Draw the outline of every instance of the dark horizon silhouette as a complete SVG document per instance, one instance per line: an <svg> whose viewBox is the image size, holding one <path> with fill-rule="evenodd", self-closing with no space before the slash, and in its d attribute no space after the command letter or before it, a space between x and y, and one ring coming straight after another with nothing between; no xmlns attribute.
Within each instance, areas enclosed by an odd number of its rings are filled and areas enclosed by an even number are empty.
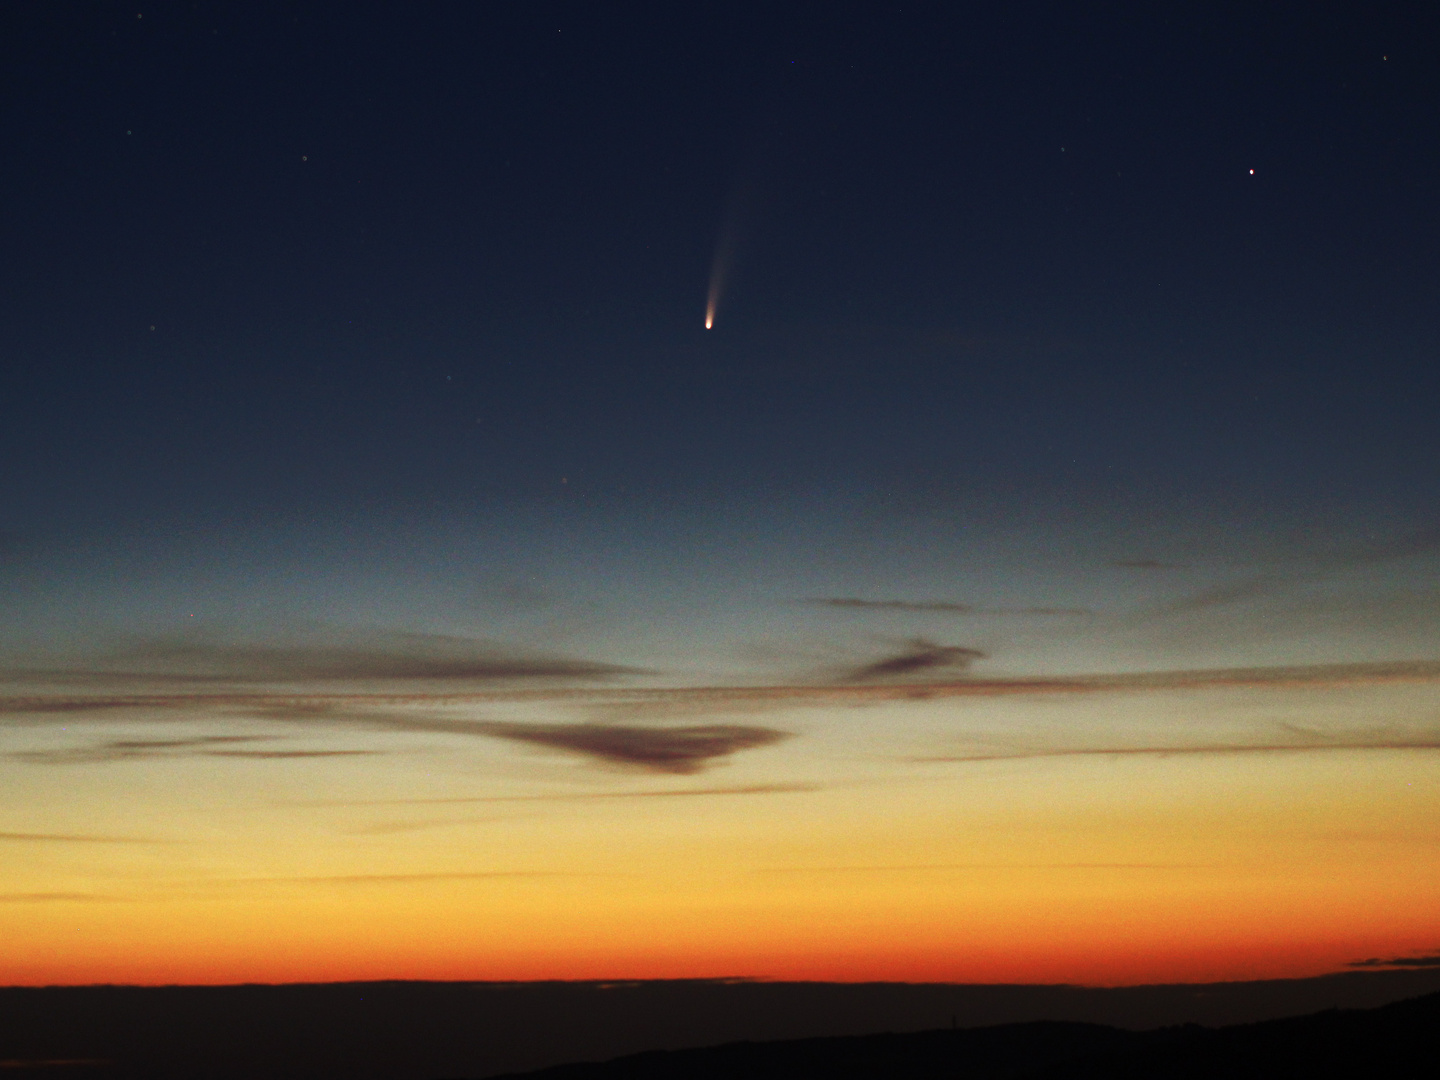
<svg viewBox="0 0 1440 1080"><path fill-rule="evenodd" d="M739 980L511 983L392 982L196 987L90 987L0 988L0 1058L8 1076L73 1076L87 1080L126 1078L237 1080L252 1076L317 1080L432 1080L494 1077L559 1067L554 1080L625 1075L621 1065L597 1065L631 1055L667 1051L677 1055L655 1065L657 1077L713 1053L727 1044L765 1045L800 1040L862 1039L882 1033L972 1031L1013 1024L1088 1025L1100 1031L1098 1048L1133 1046L1119 1035L1189 1024L1217 1027L1276 1020L1331 1009L1368 1009L1440 991L1440 968L1350 971L1310 979L1111 988L1005 985L781 983ZM896 1047L874 1042L872 1057L883 1057ZM1073 1045L1062 1037L1054 1044L1063 1057Z"/></svg>

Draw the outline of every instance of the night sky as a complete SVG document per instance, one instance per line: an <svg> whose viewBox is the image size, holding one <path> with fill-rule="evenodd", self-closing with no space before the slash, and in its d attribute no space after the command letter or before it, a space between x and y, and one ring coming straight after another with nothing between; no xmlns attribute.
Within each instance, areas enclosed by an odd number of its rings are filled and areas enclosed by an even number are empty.
<svg viewBox="0 0 1440 1080"><path fill-rule="evenodd" d="M1440 18L1428 4L957 4L55 3L12 4L0 19L0 931L0 983L705 976L1120 983L1319 974L1365 959L1431 955L1440 939L1440 507Z"/></svg>

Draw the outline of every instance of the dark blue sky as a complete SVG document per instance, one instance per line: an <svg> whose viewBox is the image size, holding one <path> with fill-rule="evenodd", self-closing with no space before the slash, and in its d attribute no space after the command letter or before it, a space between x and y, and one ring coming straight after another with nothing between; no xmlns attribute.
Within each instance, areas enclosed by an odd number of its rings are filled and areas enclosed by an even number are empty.
<svg viewBox="0 0 1440 1080"><path fill-rule="evenodd" d="M451 521L532 501L629 517L703 507L746 518L804 518L816 498L889 515L983 507L994 518L1037 504L1125 511L1379 515L1423 528L1436 485L1440 136L1437 20L1425 5L879 5L695 5L31 4L5 14L0 312L0 480L11 547L272 522L287 531L364 520ZM700 329L713 252L727 227L737 244L715 331Z"/></svg>

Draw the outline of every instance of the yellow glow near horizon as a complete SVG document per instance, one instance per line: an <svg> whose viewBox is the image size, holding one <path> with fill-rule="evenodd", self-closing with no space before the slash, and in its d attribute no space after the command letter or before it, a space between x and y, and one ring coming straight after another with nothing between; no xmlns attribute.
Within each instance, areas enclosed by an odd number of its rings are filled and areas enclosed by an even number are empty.
<svg viewBox="0 0 1440 1080"><path fill-rule="evenodd" d="M1313 975L1359 959L1433 948L1440 919L1440 854L1432 823L1440 817L1440 753L1417 747L1194 752L1184 749L1303 711L1320 725L1363 711L1369 730L1393 732L1436 706L1436 685L1426 682L1313 691L1267 688L799 707L779 722L796 737L698 776L597 769L551 749L435 732L347 730L345 755L321 756L334 733L308 732L313 748L245 758L180 754L189 746L173 713L104 727L109 744L156 749L158 757L88 761L11 757L0 764L10 823L24 807L24 829L3 836L0 983L207 982L403 978L487 979L751 976L798 979L1127 983ZM1103 733L1099 746L1119 747L1143 727L1144 742L1174 737L1175 752L944 761L945 751L1009 735L1032 745ZM512 706L512 713L554 714L554 701ZM236 730L266 747L263 721ZM62 798L53 784L61 769L70 781ZM49 730L31 735L34 747L58 737Z"/></svg>

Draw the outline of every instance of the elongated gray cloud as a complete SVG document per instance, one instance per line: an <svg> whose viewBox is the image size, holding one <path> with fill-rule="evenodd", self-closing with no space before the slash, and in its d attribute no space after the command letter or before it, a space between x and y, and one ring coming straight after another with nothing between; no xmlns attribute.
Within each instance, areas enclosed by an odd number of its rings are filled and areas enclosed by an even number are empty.
<svg viewBox="0 0 1440 1080"><path fill-rule="evenodd" d="M859 612L876 611L888 611L904 613L1008 616L1086 616L1094 614L1087 609L1063 607L986 608L960 602L944 601L877 600L846 597L813 597L805 599L803 603L836 609Z"/></svg>
<svg viewBox="0 0 1440 1080"><path fill-rule="evenodd" d="M1440 525L1396 537L1353 545L1324 554L1297 568L1269 570L1234 582L1218 585L1161 605L1150 612L1151 616L1184 615L1258 598L1290 586L1319 581L1337 572L1416 556L1433 554L1440 550Z"/></svg>
<svg viewBox="0 0 1440 1080"><path fill-rule="evenodd" d="M595 680L636 673L638 669L561 657L517 654L467 639L433 635L393 635L373 644L309 644L291 645L234 644L187 640L153 641L113 654L111 663L139 668L145 674L185 678L295 682L343 680L508 681Z"/></svg>
<svg viewBox="0 0 1440 1080"><path fill-rule="evenodd" d="M825 785L810 783L772 783L716 787L606 792L582 792L497 796L467 796L403 799L363 800L322 800L306 802L291 802L284 805L331 806L404 806L542 802L565 802L605 800L653 799L807 793L824 790Z"/></svg>
<svg viewBox="0 0 1440 1080"><path fill-rule="evenodd" d="M39 764L77 764L175 756L198 753L211 752L214 748L263 740L262 736L199 736L190 738L157 740L116 740L90 746L33 751L19 751L6 754L10 759Z"/></svg>
<svg viewBox="0 0 1440 1080"><path fill-rule="evenodd" d="M497 737L585 755L611 764L634 767L657 773L691 774L739 751L770 745L790 737L788 733L765 727L730 725L701 725L673 728L662 728L593 724L539 725L503 723L484 724L485 733Z"/></svg>
<svg viewBox="0 0 1440 1080"><path fill-rule="evenodd" d="M975 660L984 658L986 654L973 648L941 645L922 638L915 638L907 642L904 650L896 654L855 668L844 676L844 681L858 682L904 678L935 671L962 672L968 669Z"/></svg>
<svg viewBox="0 0 1440 1080"><path fill-rule="evenodd" d="M1402 750L1409 751L1440 751L1440 733L1433 737L1378 739L1360 734L1341 734L1327 742L1249 743L1242 742L1136 746L1111 745L1018 750L915 757L912 761L934 763L970 763L1047 758L1088 757L1160 756L1312 753L1321 752Z"/></svg>
<svg viewBox="0 0 1440 1080"><path fill-rule="evenodd" d="M642 669L569 657L531 653L462 637L425 634L322 634L321 639L276 644L217 640L198 635L141 641L94 656L80 666L0 671L0 681L51 685L146 686L265 683L298 684L334 682L469 683L524 684L589 683L642 673ZM91 702L36 704L54 710L103 710L109 706L102 699Z"/></svg>
<svg viewBox="0 0 1440 1080"><path fill-rule="evenodd" d="M189 738L157 740L116 740L88 746L43 750L11 752L5 756L13 760L36 764L68 765L162 758L199 756L263 759L305 758L369 755L382 751L350 749L293 750L275 749L233 749L233 745L273 740L274 736L198 736Z"/></svg>
<svg viewBox="0 0 1440 1080"><path fill-rule="evenodd" d="M56 723L70 714L111 713L123 716L165 710L185 719L236 714L294 722L339 723L395 729L482 734L483 722L455 720L424 713L378 712L382 708L543 701L590 706L676 706L702 708L795 708L869 702L1019 695L1057 695L1146 692L1214 687L1298 688L1440 681L1440 660L1404 660L1376 662L1059 675L952 679L918 682L886 681L850 684L831 681L777 685L611 688L498 689L472 692L358 693L250 693L120 694L88 695L71 692L0 697L0 716L36 717ZM951 648L921 641L923 647L877 662L883 666L919 654L920 662L910 668L923 671L928 650ZM972 650L960 649L962 661Z"/></svg>
<svg viewBox="0 0 1440 1080"><path fill-rule="evenodd" d="M541 746L582 755L609 764L634 767L658 773L691 774L739 751L770 745L790 737L790 733L767 727L735 725L697 725L667 728L599 723L539 724L466 719L391 710L348 713L348 722L381 729L488 737ZM346 717L343 704L324 701L296 702L257 712L260 716L297 722L334 722Z"/></svg>
<svg viewBox="0 0 1440 1080"><path fill-rule="evenodd" d="M237 758L257 760L275 760L372 756L384 754L386 751L351 749L328 749L324 750L284 750L262 751L208 751L205 756Z"/></svg>
<svg viewBox="0 0 1440 1080"><path fill-rule="evenodd" d="M970 614L977 610L974 605L950 601L926 601L878 600L847 597L813 597L804 599L803 603L845 610L883 610L907 612L932 612L962 614Z"/></svg>
<svg viewBox="0 0 1440 1080"><path fill-rule="evenodd" d="M83 695L0 699L0 714L27 728L45 724L111 723L126 716L214 723L267 721L305 730L405 732L503 740L576 755L598 764L672 775L696 774L742 751L768 747L793 736L791 732L753 723L754 716L773 711L1014 696L1045 697L1244 688L1273 692L1440 682L1440 660L1092 674L1055 677L973 678L964 671L976 651L919 639L901 653L845 673L845 681L786 685L660 688L512 688L463 693L264 693L104 695L107 713L86 714L45 707L82 702ZM1115 743L1099 732L1090 737L1051 732L1040 745L1026 745L1022 735L1009 745L930 757L932 761L972 761L1032 757L1322 752L1337 750L1397 750L1427 752L1440 747L1440 732L1431 721L1323 733L1269 728L1249 741L1191 733L1171 740L1157 733L1153 742ZM359 754L366 750L247 745L255 736L217 735L175 740L127 740L79 750L23 751L35 762L118 760L139 755L194 754L255 759ZM601 719L577 723L526 723L456 715L490 703L553 704L587 711ZM673 724L679 716L712 718L724 714L744 716L753 722ZM953 673L945 681L918 678L934 671Z"/></svg>

